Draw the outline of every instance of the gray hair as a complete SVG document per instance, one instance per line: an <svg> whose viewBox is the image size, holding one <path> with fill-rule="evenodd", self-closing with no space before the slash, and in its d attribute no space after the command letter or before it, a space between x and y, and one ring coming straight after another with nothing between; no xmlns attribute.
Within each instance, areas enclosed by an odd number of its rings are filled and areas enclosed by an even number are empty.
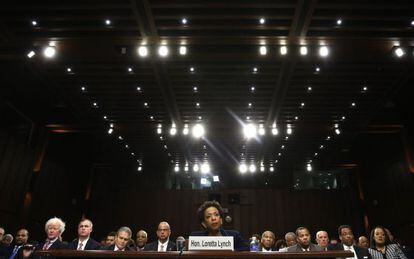
<svg viewBox="0 0 414 259"><path fill-rule="evenodd" d="M61 235L63 233L65 229L65 225L66 225L64 221L62 219L55 217L52 218L50 218L45 224L45 231L47 231L49 225L53 225L54 224L59 225L59 230Z"/></svg>
<svg viewBox="0 0 414 259"><path fill-rule="evenodd" d="M293 236L291 237L296 238L296 234L293 232L289 232L285 234L285 241L289 236Z"/></svg>
<svg viewBox="0 0 414 259"><path fill-rule="evenodd" d="M263 238L264 235L266 235L264 234L268 232L269 233L272 235L273 239L277 239L275 237L275 235L272 231L268 230L267 230L263 232L261 236Z"/></svg>
<svg viewBox="0 0 414 259"><path fill-rule="evenodd" d="M122 227L120 227L117 231L117 235L118 237L119 233L124 232L128 233L130 239L132 235L132 232L130 228L125 226Z"/></svg>

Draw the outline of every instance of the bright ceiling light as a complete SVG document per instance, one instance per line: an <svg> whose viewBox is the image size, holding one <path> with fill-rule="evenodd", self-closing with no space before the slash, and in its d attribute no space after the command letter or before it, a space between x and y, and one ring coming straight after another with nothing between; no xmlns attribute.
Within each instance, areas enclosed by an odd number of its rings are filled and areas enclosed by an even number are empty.
<svg viewBox="0 0 414 259"><path fill-rule="evenodd" d="M213 181L216 182L220 182L219 178L220 177L216 175L214 176L213 177Z"/></svg>
<svg viewBox="0 0 414 259"><path fill-rule="evenodd" d="M312 91L312 87L310 86L307 88L308 92L311 92Z"/></svg>
<svg viewBox="0 0 414 259"><path fill-rule="evenodd" d="M53 58L55 56L56 52L56 48L52 46L48 46L44 49L43 53L46 58Z"/></svg>
<svg viewBox="0 0 414 259"><path fill-rule="evenodd" d="M113 128L109 128L111 129L108 129L108 133L109 135L113 133Z"/></svg>
<svg viewBox="0 0 414 259"><path fill-rule="evenodd" d="M294 132L293 131L290 124L287 124L287 128L286 132L289 136L290 135Z"/></svg>
<svg viewBox="0 0 414 259"><path fill-rule="evenodd" d="M210 172L210 165L207 163L203 163L201 166L201 173L206 174Z"/></svg>
<svg viewBox="0 0 414 259"><path fill-rule="evenodd" d="M250 92L254 92L255 90L255 86L251 86L250 90L252 91Z"/></svg>
<svg viewBox="0 0 414 259"><path fill-rule="evenodd" d="M277 127L275 122L272 126L272 135L278 135L279 132Z"/></svg>
<svg viewBox="0 0 414 259"><path fill-rule="evenodd" d="M194 86L193 89L194 92L197 92L198 91L198 87L196 86Z"/></svg>
<svg viewBox="0 0 414 259"><path fill-rule="evenodd" d="M256 67L254 67L253 70L254 73L257 73L258 72L258 68Z"/></svg>
<svg viewBox="0 0 414 259"><path fill-rule="evenodd" d="M186 25L188 21L187 18L182 18L181 23L185 25L185 23Z"/></svg>
<svg viewBox="0 0 414 259"><path fill-rule="evenodd" d="M172 126L170 130L170 135L174 136L177 132L177 130L175 124L172 124Z"/></svg>
<svg viewBox="0 0 414 259"><path fill-rule="evenodd" d="M267 47L265 46L261 46L259 49L260 55L266 55L267 53Z"/></svg>
<svg viewBox="0 0 414 259"><path fill-rule="evenodd" d="M36 25L38 24L36 20L32 20L31 24L34 26L38 26Z"/></svg>
<svg viewBox="0 0 414 259"><path fill-rule="evenodd" d="M264 166L260 166L260 171L263 172L265 171L265 167Z"/></svg>
<svg viewBox="0 0 414 259"><path fill-rule="evenodd" d="M133 70L130 66L128 69L127 67L128 72L133 72Z"/></svg>
<svg viewBox="0 0 414 259"><path fill-rule="evenodd" d="M269 170L271 171L269 172L273 172L274 171L274 167L272 166L270 166Z"/></svg>
<svg viewBox="0 0 414 259"><path fill-rule="evenodd" d="M148 56L148 48L145 46L141 46L138 48L138 52L139 56L144 57Z"/></svg>
<svg viewBox="0 0 414 259"><path fill-rule="evenodd" d="M35 53L32 49L27 55L28 58L33 58L31 57L35 56Z"/></svg>
<svg viewBox="0 0 414 259"><path fill-rule="evenodd" d="M243 131L245 138L249 139L252 138L256 137L257 133L257 129L256 125L255 125L251 123L250 123L246 125L245 124Z"/></svg>
<svg viewBox="0 0 414 259"><path fill-rule="evenodd" d="M161 134L162 132L162 125L160 124L158 124L157 130L157 134Z"/></svg>
<svg viewBox="0 0 414 259"><path fill-rule="evenodd" d="M259 19L259 23L261 24L265 24L266 21L265 18L264 19L263 17Z"/></svg>
<svg viewBox="0 0 414 259"><path fill-rule="evenodd" d="M110 21L112 20L106 19L105 22L106 25L111 25L112 22Z"/></svg>
<svg viewBox="0 0 414 259"><path fill-rule="evenodd" d="M320 67L316 67L315 70L316 72L320 72Z"/></svg>
<svg viewBox="0 0 414 259"><path fill-rule="evenodd" d="M247 168L246 164L242 163L244 164L240 164L239 167L239 172L242 173L246 173L247 172Z"/></svg>
<svg viewBox="0 0 414 259"><path fill-rule="evenodd" d="M190 72L194 72L195 70L195 68L194 67L190 67Z"/></svg>
<svg viewBox="0 0 414 259"><path fill-rule="evenodd" d="M329 55L329 50L327 46L321 46L319 49L319 54L321 57L325 57Z"/></svg>
<svg viewBox="0 0 414 259"><path fill-rule="evenodd" d="M180 46L179 50L179 54L182 55L186 55L187 53L187 47L185 46Z"/></svg>
<svg viewBox="0 0 414 259"><path fill-rule="evenodd" d="M167 46L160 46L158 50L159 55L162 57L166 57L168 55L169 51Z"/></svg>
<svg viewBox="0 0 414 259"><path fill-rule="evenodd" d="M195 124L197 125L194 125L192 129L192 133L193 137L198 138L200 138L204 136L205 132L205 131L204 127L200 124Z"/></svg>
<svg viewBox="0 0 414 259"><path fill-rule="evenodd" d="M397 57L401 57L405 55L405 54L404 50L400 47L396 47L398 48L395 48L394 52Z"/></svg>
<svg viewBox="0 0 414 259"><path fill-rule="evenodd" d="M203 185L208 185L208 181L206 177L205 179L204 177L200 179L200 184Z"/></svg>
<svg viewBox="0 0 414 259"><path fill-rule="evenodd" d="M250 172L252 173L256 172L256 166L254 164L250 164L249 169Z"/></svg>
<svg viewBox="0 0 414 259"><path fill-rule="evenodd" d="M286 55L288 51L287 46L281 46L280 49L280 54L282 55Z"/></svg>
<svg viewBox="0 0 414 259"><path fill-rule="evenodd" d="M194 172L198 172L199 170L199 165L198 164L194 164L193 169Z"/></svg>
<svg viewBox="0 0 414 259"><path fill-rule="evenodd" d="M259 130L258 131L259 135L263 136L264 134L265 136L265 130L263 124L260 124L259 126Z"/></svg>
<svg viewBox="0 0 414 259"><path fill-rule="evenodd" d="M340 129L338 128L336 129L335 130L335 134L340 135L341 133Z"/></svg>
<svg viewBox="0 0 414 259"><path fill-rule="evenodd" d="M188 124L185 124L184 127L183 131L183 135L188 135L189 131Z"/></svg>
<svg viewBox="0 0 414 259"><path fill-rule="evenodd" d="M341 25L342 23L342 19L337 19L336 22L337 25Z"/></svg>
<svg viewBox="0 0 414 259"><path fill-rule="evenodd" d="M301 46L300 49L300 54L303 55L303 56L308 54L308 50L306 46Z"/></svg>
<svg viewBox="0 0 414 259"><path fill-rule="evenodd" d="M312 166L309 162L306 167L306 170L309 172L313 171L312 170Z"/></svg>
<svg viewBox="0 0 414 259"><path fill-rule="evenodd" d="M175 172L179 172L180 169L178 165L175 165L174 170Z"/></svg>
<svg viewBox="0 0 414 259"><path fill-rule="evenodd" d="M142 166L138 166L137 170L140 171L142 171Z"/></svg>

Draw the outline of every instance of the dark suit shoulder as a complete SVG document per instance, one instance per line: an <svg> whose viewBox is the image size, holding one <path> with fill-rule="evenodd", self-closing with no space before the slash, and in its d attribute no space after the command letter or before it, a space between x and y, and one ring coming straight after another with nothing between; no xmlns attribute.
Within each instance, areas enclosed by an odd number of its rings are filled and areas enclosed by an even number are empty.
<svg viewBox="0 0 414 259"><path fill-rule="evenodd" d="M209 234L205 231L194 231L190 233L190 236L206 236Z"/></svg>
<svg viewBox="0 0 414 259"><path fill-rule="evenodd" d="M154 241L156 242L152 242L145 245L144 250L145 251L157 251L158 249L158 241Z"/></svg>
<svg viewBox="0 0 414 259"><path fill-rule="evenodd" d="M101 246L101 244L95 240L91 238L90 237L86 245L85 246L85 250L99 250Z"/></svg>
<svg viewBox="0 0 414 259"><path fill-rule="evenodd" d="M104 246L100 247L99 251L100 250L113 251L115 246L116 245L113 245L109 246Z"/></svg>

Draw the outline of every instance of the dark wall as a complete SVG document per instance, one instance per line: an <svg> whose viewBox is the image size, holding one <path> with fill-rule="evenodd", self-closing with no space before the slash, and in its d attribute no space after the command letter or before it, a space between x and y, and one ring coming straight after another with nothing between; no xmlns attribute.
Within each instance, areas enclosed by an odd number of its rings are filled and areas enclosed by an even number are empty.
<svg viewBox="0 0 414 259"><path fill-rule="evenodd" d="M406 142L413 137L413 132L407 129L391 134L370 134L360 136L357 142L358 144L355 149L362 178L362 184L365 197L365 206L369 222L371 228L377 225L382 225L390 229L396 236L414 245L414 241L413 237L414 231L414 174L410 172L406 157L412 155L404 146L413 146Z"/></svg>

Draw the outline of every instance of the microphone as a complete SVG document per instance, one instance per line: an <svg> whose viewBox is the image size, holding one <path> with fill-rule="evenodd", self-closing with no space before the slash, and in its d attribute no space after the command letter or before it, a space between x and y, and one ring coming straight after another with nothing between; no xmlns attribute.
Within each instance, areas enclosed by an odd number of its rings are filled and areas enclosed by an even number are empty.
<svg viewBox="0 0 414 259"><path fill-rule="evenodd" d="M186 241L184 237L182 236L178 236L180 237L177 237L176 241L176 245L177 251L181 252L180 253L180 255L183 251L185 247L185 241Z"/></svg>

